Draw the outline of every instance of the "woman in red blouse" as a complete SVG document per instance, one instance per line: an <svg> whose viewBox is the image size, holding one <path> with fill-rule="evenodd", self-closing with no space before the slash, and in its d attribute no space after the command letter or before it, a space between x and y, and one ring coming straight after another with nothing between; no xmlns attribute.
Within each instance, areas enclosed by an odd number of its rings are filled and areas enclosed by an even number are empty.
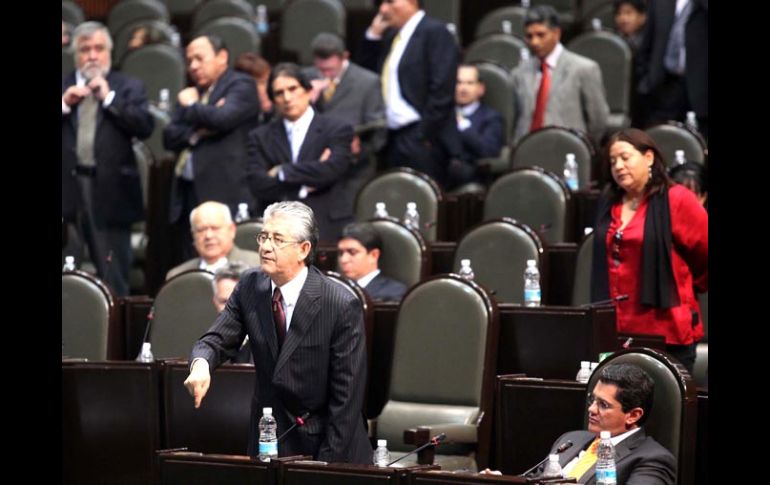
<svg viewBox="0 0 770 485"><path fill-rule="evenodd" d="M628 294L628 299L617 303L617 331L661 335L665 337L667 351L692 371L695 359L695 345L703 336L704 332L695 291L704 292L708 290L708 216L694 194L685 187L673 183L668 176L661 152L649 135L639 129L625 129L611 136L605 148L611 179L599 202L593 250L592 285L592 300L597 301Z"/></svg>

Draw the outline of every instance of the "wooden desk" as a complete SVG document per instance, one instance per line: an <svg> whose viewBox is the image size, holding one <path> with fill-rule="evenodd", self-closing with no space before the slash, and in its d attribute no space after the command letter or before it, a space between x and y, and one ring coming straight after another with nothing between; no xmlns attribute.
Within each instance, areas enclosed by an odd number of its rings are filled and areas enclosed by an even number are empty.
<svg viewBox="0 0 770 485"><path fill-rule="evenodd" d="M370 484L393 485L406 485L409 474L413 471L439 469L437 465L419 465L408 467L377 467L373 465L343 464L333 463L326 465L321 462L302 463L301 460L282 464L280 485L366 485Z"/></svg>
<svg viewBox="0 0 770 485"><path fill-rule="evenodd" d="M311 458L306 456L278 458L269 462L262 462L244 455L205 454L198 452L162 452L158 454L160 485L167 485L275 485L279 483L278 472L281 463L294 460Z"/></svg>

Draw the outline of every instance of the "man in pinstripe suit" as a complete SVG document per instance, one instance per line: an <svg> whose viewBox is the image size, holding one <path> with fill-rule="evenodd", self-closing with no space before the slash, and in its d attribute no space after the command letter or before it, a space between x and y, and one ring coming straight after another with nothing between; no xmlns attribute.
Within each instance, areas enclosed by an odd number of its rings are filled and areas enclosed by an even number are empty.
<svg viewBox="0 0 770 485"><path fill-rule="evenodd" d="M195 344L191 356L191 372L185 383L198 408L211 383L209 368L214 369L235 354L244 337L248 335L255 366L256 384L251 406L248 455L257 456L257 424L264 407L272 407L277 422L279 436L291 426L297 416L309 413L304 425L293 430L278 444L279 456L308 454L319 460L330 462L371 463L371 450L361 413L366 379L365 336L362 309L358 300L341 286L329 280L318 270L311 266L318 238L318 229L312 210L300 201L274 203L265 210L263 231L258 238L260 242L261 270L250 270L244 273L223 310L207 333Z"/></svg>

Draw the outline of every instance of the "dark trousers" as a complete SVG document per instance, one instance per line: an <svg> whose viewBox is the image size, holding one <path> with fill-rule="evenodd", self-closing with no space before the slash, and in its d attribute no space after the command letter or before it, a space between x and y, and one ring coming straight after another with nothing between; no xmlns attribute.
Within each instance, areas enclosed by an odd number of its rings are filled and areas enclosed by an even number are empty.
<svg viewBox="0 0 770 485"><path fill-rule="evenodd" d="M687 94L686 77L668 74L663 82L647 96L641 98L641 105L647 107L644 117L644 127L672 120L685 122L687 111L693 110ZM698 130L706 139L708 136L708 117L697 116Z"/></svg>
<svg viewBox="0 0 770 485"><path fill-rule="evenodd" d="M196 194L194 182L183 179L175 177L177 203L181 204L181 213L173 224L174 241L173 245L172 264L175 265L193 258L199 257L194 247L189 217L192 210L200 204Z"/></svg>
<svg viewBox="0 0 770 485"><path fill-rule="evenodd" d="M385 148L386 158L389 167L408 167L430 176L443 187L446 182L446 169L448 157L441 146L436 142L432 143L426 139L420 129L420 123L416 122L395 130L388 130L388 142Z"/></svg>
<svg viewBox="0 0 770 485"><path fill-rule="evenodd" d="M688 345L676 345L666 344L666 352L683 364L691 375L694 375L693 372L696 355L696 343Z"/></svg>

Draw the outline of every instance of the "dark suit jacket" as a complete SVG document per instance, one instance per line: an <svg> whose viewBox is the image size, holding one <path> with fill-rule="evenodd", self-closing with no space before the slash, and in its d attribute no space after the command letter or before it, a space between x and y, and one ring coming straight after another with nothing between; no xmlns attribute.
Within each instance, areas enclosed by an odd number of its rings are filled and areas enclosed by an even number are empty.
<svg viewBox="0 0 770 485"><path fill-rule="evenodd" d="M396 280L387 277L380 273L363 289L375 300L384 301L400 301L407 290L406 285Z"/></svg>
<svg viewBox="0 0 770 485"><path fill-rule="evenodd" d="M141 180L132 148L132 136L143 140L151 135L155 122L149 111L144 85L141 81L116 72L110 72L106 79L111 89L116 93L108 109L100 108L97 113L97 124L94 149L96 162L93 199L96 222L101 227L112 226L125 227L144 219ZM72 221L81 203L80 189L74 172L77 162L77 141L78 105L74 105L70 114L62 115L62 216ZM76 83L75 72L62 79L62 93Z"/></svg>
<svg viewBox="0 0 770 485"><path fill-rule="evenodd" d="M432 143L441 145L449 156L458 158L460 153L454 110L454 100L459 52L456 41L444 23L426 15L419 23L409 41L398 66L398 78L402 96L421 116L420 127L423 137ZM380 41L365 40L362 50L362 66L379 73L382 71L382 66L397 32L395 29L388 29Z"/></svg>
<svg viewBox="0 0 770 485"><path fill-rule="evenodd" d="M190 359L205 358L213 369L234 355L244 338L248 334L255 366L256 383L252 406L252 422L249 429L249 454L255 456L257 448L256 428L263 408L270 406L277 421L279 435L289 427L295 417L307 412L311 413L304 426L294 429L278 446L280 456L308 454L319 460L333 462L370 463L372 452L363 423L362 410L366 378L366 343L362 309L359 301L343 287L329 280L315 267L310 267L307 279L300 293L283 346L279 352L271 305L271 281L267 275L257 270L248 270L241 278L226 306L210 329L194 346Z"/></svg>
<svg viewBox="0 0 770 485"><path fill-rule="evenodd" d="M651 437L646 436L643 428L629 437L625 439L615 447L617 483L627 485L675 485L677 473L675 458L670 452ZM574 458L596 438L596 434L588 431L572 431L564 434L555 441L550 453L556 453L556 449L567 440L571 440L574 445L559 455L562 468ZM589 469L577 482L595 485L595 466Z"/></svg>
<svg viewBox="0 0 770 485"><path fill-rule="evenodd" d="M647 95L664 81L666 74L663 61L670 33L675 17L676 0L650 0L642 43L636 54L636 76L638 80L638 92ZM703 117L708 117L708 0L691 0L693 4L691 13L685 29L686 64L685 75L689 100L697 115Z"/></svg>
<svg viewBox="0 0 770 485"><path fill-rule="evenodd" d="M228 69L218 80L206 104L196 103L188 107L183 107L177 103L170 123L163 131L164 148L178 153L190 146L189 139L197 129L204 128L211 131L210 135L202 137L192 149L195 190L199 201L217 201L228 205L234 214L238 203L245 202L253 207L253 200L246 181L246 142L248 132L257 126L260 109L255 85L251 76ZM172 184L170 219L173 223L180 217L188 217L182 213L182 202L176 192L176 184Z"/></svg>
<svg viewBox="0 0 770 485"><path fill-rule="evenodd" d="M249 133L248 140L248 170L250 187L255 197L264 205L280 200L298 200L298 194L302 184L316 189L303 201L312 208L320 229L320 240L330 242L336 242L344 225L351 221L353 216L352 200L347 196L348 172L351 164L350 145L353 135L352 126L336 119L315 113L295 163L291 162L291 151L282 118L277 118ZM267 172L275 165L281 165L284 175L284 181L267 176ZM331 149L331 157L323 163L319 159L326 148Z"/></svg>
<svg viewBox="0 0 770 485"><path fill-rule="evenodd" d="M495 110L483 104L481 104L477 110L468 118L471 123L470 127L460 132L460 136L462 144L462 152L461 159L472 162L480 158L495 157L499 155L504 143L504 121L502 115Z"/></svg>

